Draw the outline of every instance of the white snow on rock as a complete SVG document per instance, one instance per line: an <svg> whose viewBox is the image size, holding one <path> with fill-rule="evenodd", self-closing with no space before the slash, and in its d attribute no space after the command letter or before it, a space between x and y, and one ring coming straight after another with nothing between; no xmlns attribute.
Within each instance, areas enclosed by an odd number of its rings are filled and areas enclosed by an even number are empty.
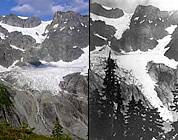
<svg viewBox="0 0 178 140"><path fill-rule="evenodd" d="M82 23L81 24L82 26L86 26Z"/></svg>
<svg viewBox="0 0 178 140"><path fill-rule="evenodd" d="M130 21L132 14L124 13L124 16L123 16L119 18L108 18L96 15L97 14L90 13L90 16L93 21L97 21L99 20L104 21L106 25L110 25L114 27L115 27L116 31L115 35L114 36L118 39L120 39L121 38L124 31L129 28L130 22Z"/></svg>
<svg viewBox="0 0 178 140"><path fill-rule="evenodd" d="M141 23L139 24L141 24L146 21L144 20L143 20L139 22Z"/></svg>
<svg viewBox="0 0 178 140"><path fill-rule="evenodd" d="M5 79L7 75L13 77L17 80L14 84L20 88L28 90L34 90L42 92L47 92L53 94L53 95L60 94L61 88L60 90L59 84L62 80L63 82L63 77L69 74L80 72L81 75L87 76L88 72L89 64L89 46L83 49L82 49L84 53L76 60L69 62L60 61L56 62L52 62L48 63L44 61L40 61L44 64L44 66L38 67L34 67L30 65L29 66L21 67L15 66L15 64L20 60L16 60L8 69L1 68L0 66L0 72L3 71L3 72L8 70L10 72L7 74L2 76L1 78Z"/></svg>
<svg viewBox="0 0 178 140"><path fill-rule="evenodd" d="M93 34L96 36L104 40L106 40L108 39L98 34Z"/></svg>
<svg viewBox="0 0 178 140"><path fill-rule="evenodd" d="M5 24L1 22L0 21L0 25L4 28L8 30L8 32L10 32L17 31L22 32L23 35L29 35L33 37L36 41L38 43L42 43L45 39L47 36L44 36L42 35L45 31L46 26L52 22L53 21L42 21L42 22L39 26L31 28L27 28L17 27Z"/></svg>
<svg viewBox="0 0 178 140"><path fill-rule="evenodd" d="M58 24L56 24L52 27L55 28L56 28L60 25Z"/></svg>
<svg viewBox="0 0 178 140"><path fill-rule="evenodd" d="M70 30L74 30L74 27L70 27Z"/></svg>
<svg viewBox="0 0 178 140"><path fill-rule="evenodd" d="M19 18L24 19L28 19L29 17L18 16Z"/></svg>
<svg viewBox="0 0 178 140"><path fill-rule="evenodd" d="M63 27L59 30L61 31L65 29L65 27Z"/></svg>
<svg viewBox="0 0 178 140"><path fill-rule="evenodd" d="M146 67L149 61L150 62L151 61L155 63L162 63L174 69L176 69L176 68L178 64L175 60L167 58L164 54L167 50L169 48L165 48L165 47L171 40L171 35L167 35L162 39L158 40L158 45L153 49L146 52L143 52L139 50L134 52L125 53L122 51L123 54L115 53L117 52L112 51L112 58L116 60L118 66L123 69L129 72L135 78L130 78L129 84L130 83L137 85L140 90L141 90L143 94L152 105L157 108L160 113L160 116L166 121L173 121L173 117L171 111L169 111L167 107L163 105L162 101L160 99L157 95L157 92L155 91L156 81L153 81L153 80L149 75ZM97 49L91 52L91 64L94 65L98 65L95 63L101 63L96 61L103 61L102 56L103 58L107 58L110 50L112 50L108 47L104 48L103 50L100 46L100 51L97 50ZM170 28L172 33L173 31L173 26L170 27L166 29L169 30ZM175 25L174 28L175 30Z"/></svg>
<svg viewBox="0 0 178 140"><path fill-rule="evenodd" d="M25 52L25 50L17 47L14 45L9 45L14 49L15 49L19 50L23 52Z"/></svg>
<svg viewBox="0 0 178 140"><path fill-rule="evenodd" d="M110 7L106 7L108 6L101 5L104 9L108 10L112 10L112 8Z"/></svg>
<svg viewBox="0 0 178 140"><path fill-rule="evenodd" d="M171 26L165 29L169 34L172 34L174 32L177 27L177 25L171 25Z"/></svg>
<svg viewBox="0 0 178 140"><path fill-rule="evenodd" d="M135 16L134 21L136 21L140 18L138 17L136 17Z"/></svg>
<svg viewBox="0 0 178 140"><path fill-rule="evenodd" d="M4 34L0 32L0 38L4 40L5 39L5 35Z"/></svg>

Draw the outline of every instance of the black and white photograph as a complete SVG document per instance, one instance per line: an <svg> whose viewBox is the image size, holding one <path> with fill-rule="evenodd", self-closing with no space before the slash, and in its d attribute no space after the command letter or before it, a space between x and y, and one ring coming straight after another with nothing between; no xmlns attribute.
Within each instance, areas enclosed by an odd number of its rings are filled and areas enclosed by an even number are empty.
<svg viewBox="0 0 178 140"><path fill-rule="evenodd" d="M177 67L178 63L178 1L174 0L116 0L90 0L90 60L89 83L89 140L178 140L178 69Z"/></svg>

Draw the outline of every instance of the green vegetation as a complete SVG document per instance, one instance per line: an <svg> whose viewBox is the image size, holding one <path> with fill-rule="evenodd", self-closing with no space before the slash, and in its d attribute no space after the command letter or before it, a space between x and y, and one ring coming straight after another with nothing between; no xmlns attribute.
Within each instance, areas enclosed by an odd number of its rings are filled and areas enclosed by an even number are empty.
<svg viewBox="0 0 178 140"><path fill-rule="evenodd" d="M36 134L32 132L35 128L29 128L29 126L26 122L22 122L22 124L19 128L15 128L11 126L10 125L5 119L3 124L0 124L0 140L20 140L18 139L27 140L72 140L72 138L68 135L70 134L61 134L61 136L59 137L48 137L41 135Z"/></svg>
<svg viewBox="0 0 178 140"><path fill-rule="evenodd" d="M1 84L0 85L0 111L4 105L7 109L11 109L9 108L12 107L13 104L12 103L11 99L9 98L11 98L10 94L5 87Z"/></svg>
<svg viewBox="0 0 178 140"><path fill-rule="evenodd" d="M20 127L19 128L15 128L11 126L9 122L6 120L3 121L3 124L0 124L0 140L20 140L18 139L25 140L72 140L72 139L69 134L64 134L62 130L64 128L59 124L58 117L55 122L54 120L54 127L52 133L52 137L42 136L44 135L39 135L35 133L33 133L33 130L36 128L30 128L28 124L29 123L27 123L23 121ZM11 100L11 96L10 94L4 85L0 84L0 111L2 111L4 107L9 110L13 107L13 103ZM0 116L0 119L2 119L2 116Z"/></svg>

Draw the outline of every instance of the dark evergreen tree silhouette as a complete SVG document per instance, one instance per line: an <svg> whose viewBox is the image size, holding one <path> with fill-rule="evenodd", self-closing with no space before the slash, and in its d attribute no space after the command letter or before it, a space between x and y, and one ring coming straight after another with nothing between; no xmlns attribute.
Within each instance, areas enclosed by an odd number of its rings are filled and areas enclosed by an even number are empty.
<svg viewBox="0 0 178 140"><path fill-rule="evenodd" d="M52 137L59 138L60 139L62 137L63 133L62 129L64 128L60 125L59 120L56 116L56 120L53 122L54 126L53 130L52 131Z"/></svg>
<svg viewBox="0 0 178 140"><path fill-rule="evenodd" d="M157 108L152 108L154 109L147 108L146 111L146 116L145 127L146 125L145 130L145 140L148 140L153 138L153 137L157 139L159 139L157 138L161 139L164 132L162 129L163 125L163 121L159 114L161 113L159 113Z"/></svg>
<svg viewBox="0 0 178 140"><path fill-rule="evenodd" d="M173 140L177 140L178 138L178 121L174 122L172 124L173 129L169 132L168 133L166 136L167 136L167 139ZM178 112L178 84L175 84L175 89L176 90L172 91L174 97L173 100L173 104L175 104L171 106L172 110L176 112Z"/></svg>
<svg viewBox="0 0 178 140"><path fill-rule="evenodd" d="M116 107L114 111L115 111L114 125L114 129L113 140L124 140L125 138L124 139L125 127L125 119L123 113L124 106L123 103L124 99L121 96L121 88L119 83L117 83L118 91L117 89L118 93L116 96L117 99L115 103L116 105Z"/></svg>
<svg viewBox="0 0 178 140"><path fill-rule="evenodd" d="M126 120L126 134L125 139L128 140L152 140L152 138L160 138L160 136L163 132L162 127L164 126L162 125L163 121L162 119L159 115L159 111L158 113L157 109L151 109L144 106L143 105L142 101L140 99L137 103L135 100L133 95L132 94L132 99L129 103L128 105L128 109L126 112L125 118Z"/></svg>
<svg viewBox="0 0 178 140"><path fill-rule="evenodd" d="M145 132L144 131L144 126L145 128L144 124L145 110L145 109L143 105L142 104L141 100L138 101L138 104L135 100L133 95L132 94L132 98L127 107L128 107L128 111L127 109L125 116L126 124L126 138L124 139L129 140L139 140L143 137Z"/></svg>
<svg viewBox="0 0 178 140"><path fill-rule="evenodd" d="M101 121L100 125L100 129L98 131L100 136L102 136L101 140L102 139L107 140L114 140L112 139L116 138L116 132L117 134L117 138L119 134L118 131L121 131L121 129L119 129L119 125L121 125L119 119L122 119L122 123L124 122L123 118L118 118L122 115L120 114L119 116L120 111L120 107L123 103L123 99L121 97L119 80L115 73L115 70L117 66L114 61L111 57L111 53L110 51L108 59L106 61L105 74L104 83L103 81L104 88L103 88L101 96L100 101L102 105L100 109L100 115L99 120ZM117 127L115 126L116 124L117 126ZM118 128L117 130L115 129ZM123 128L122 129L123 131Z"/></svg>
<svg viewBox="0 0 178 140"><path fill-rule="evenodd" d="M101 102L101 97L99 92L98 89L95 89L95 92L94 90L92 94L89 98L89 135L90 139L100 139L101 136L98 134L100 134L99 132L101 128L100 129L100 124L102 123L100 119L101 113L100 113L101 111L100 110L102 105Z"/></svg>

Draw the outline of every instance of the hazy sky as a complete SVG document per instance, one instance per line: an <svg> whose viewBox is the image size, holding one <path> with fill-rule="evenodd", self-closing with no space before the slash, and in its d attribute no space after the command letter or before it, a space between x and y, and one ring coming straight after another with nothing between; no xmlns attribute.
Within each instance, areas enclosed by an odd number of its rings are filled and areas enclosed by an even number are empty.
<svg viewBox="0 0 178 140"><path fill-rule="evenodd" d="M42 18L43 20L47 20L51 19L56 11L74 11L78 12L82 14L88 14L89 6L89 1L87 0L1 0L0 3L0 15L6 15L12 13L23 16L36 16Z"/></svg>
<svg viewBox="0 0 178 140"><path fill-rule="evenodd" d="M134 12L135 9L137 5L141 4L142 5L153 5L161 9L162 10L178 10L178 0L91 0L91 2L96 2L102 4L106 6L113 7L117 7L122 9L126 12Z"/></svg>

